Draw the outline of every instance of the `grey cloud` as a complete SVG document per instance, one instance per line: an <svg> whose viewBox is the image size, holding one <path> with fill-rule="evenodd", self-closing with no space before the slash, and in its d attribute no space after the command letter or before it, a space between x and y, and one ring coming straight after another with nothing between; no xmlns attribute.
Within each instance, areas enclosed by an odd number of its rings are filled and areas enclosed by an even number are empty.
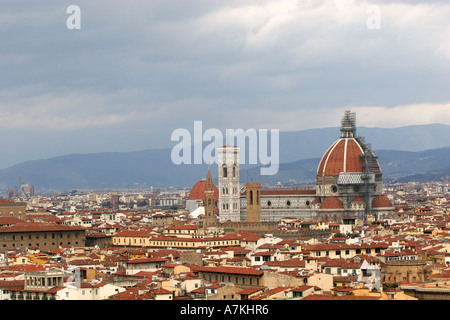
<svg viewBox="0 0 450 320"><path fill-rule="evenodd" d="M67 1L30 2L26 5L11 1L4 2L7 9L0 16L2 36L0 91L0 114L7 115L16 126L8 144L0 142L10 153L22 154L22 159L73 152L120 151L166 146L170 143L170 132L176 128L191 126L194 120L203 120L206 125L222 129L232 127L275 127L292 130L318 126L336 126L335 114L341 114L342 108L380 106L391 108L398 106L421 103L447 103L450 97L448 91L450 45L444 37L449 28L445 18L450 11L448 3L436 1L424 11L415 11L417 1L348 1L338 8L333 1L298 2L299 7L288 7L296 2L264 1L78 1L82 15L81 30L71 31L65 27ZM379 4L382 10L382 30L368 30L366 26L368 4ZM32 131L34 142L28 141ZM27 155L18 149L27 149Z"/></svg>

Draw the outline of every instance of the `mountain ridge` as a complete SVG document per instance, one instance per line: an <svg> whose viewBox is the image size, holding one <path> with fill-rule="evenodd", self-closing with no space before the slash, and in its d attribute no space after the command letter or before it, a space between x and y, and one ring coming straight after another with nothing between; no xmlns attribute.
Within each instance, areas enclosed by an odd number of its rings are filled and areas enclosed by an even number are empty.
<svg viewBox="0 0 450 320"><path fill-rule="evenodd" d="M206 175L207 164L176 165L171 162L171 148L161 148L126 152L117 151L94 153L76 153L43 159L25 161L0 170L0 189L12 188L18 184L19 178L23 177L25 182L35 186L36 190L61 189L65 190L76 189L88 189L127 188L153 186L174 186L193 185ZM364 134L366 142L372 143L372 148L379 159L385 181L389 180L402 179L408 176L423 175L433 171L439 172L450 161L450 148L442 145L449 142L444 138L450 136L450 125L424 125L389 129L371 128L357 128L357 135ZM241 182L252 179L265 183L301 184L314 182L315 171L322 155L331 144L339 138L339 128L324 128L290 132L280 132L280 170L276 176L261 176L257 165L241 165ZM400 150L391 149L397 141L402 139L406 142L400 145L400 149L417 149L421 146L426 149L422 151ZM374 149L374 145L382 147ZM436 144L443 147L435 148Z"/></svg>

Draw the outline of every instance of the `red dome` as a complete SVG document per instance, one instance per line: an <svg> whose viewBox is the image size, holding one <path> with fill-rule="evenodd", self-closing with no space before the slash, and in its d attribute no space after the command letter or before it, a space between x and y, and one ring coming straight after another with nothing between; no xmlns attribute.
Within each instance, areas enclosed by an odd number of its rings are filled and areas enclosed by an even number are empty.
<svg viewBox="0 0 450 320"><path fill-rule="evenodd" d="M203 179L196 183L190 191L188 200L203 200L204 198L206 184L206 180ZM216 187L217 186L214 186L215 192L215 198L218 199L218 191Z"/></svg>
<svg viewBox="0 0 450 320"><path fill-rule="evenodd" d="M362 172L362 168L360 156L363 152L363 150L359 143L353 138L341 138L331 145L322 158L319 164L317 172L317 176L338 176L342 172Z"/></svg>
<svg viewBox="0 0 450 320"><path fill-rule="evenodd" d="M324 200L320 207L320 209L343 209L344 207L341 201L337 198L333 196L331 197L329 197Z"/></svg>
<svg viewBox="0 0 450 320"><path fill-rule="evenodd" d="M312 202L313 203L320 203L320 197L316 197Z"/></svg>
<svg viewBox="0 0 450 320"><path fill-rule="evenodd" d="M360 197L356 197L350 202L354 203L352 202L365 202L364 199L363 199Z"/></svg>
<svg viewBox="0 0 450 320"><path fill-rule="evenodd" d="M392 207L392 203L391 202L387 197L382 195L379 195L373 199L372 203L372 207L375 208L381 208Z"/></svg>

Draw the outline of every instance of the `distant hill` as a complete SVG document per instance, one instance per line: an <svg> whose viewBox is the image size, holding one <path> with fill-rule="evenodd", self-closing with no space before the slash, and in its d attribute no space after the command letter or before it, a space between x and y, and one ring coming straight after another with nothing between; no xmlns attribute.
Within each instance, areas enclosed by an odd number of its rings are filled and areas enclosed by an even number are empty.
<svg viewBox="0 0 450 320"><path fill-rule="evenodd" d="M371 145L372 150L420 151L448 147L450 143L449 139L450 135L450 125L438 124L430 124L428 125L418 125L395 128L379 128L357 127L356 135L365 138L365 142ZM280 163L286 163L298 160L321 157L327 148L335 141L339 138L340 128L336 127L290 132L280 132Z"/></svg>
<svg viewBox="0 0 450 320"><path fill-rule="evenodd" d="M130 188L142 186L153 186L190 185L206 175L206 165L194 165L176 166L171 161L171 149L156 149L140 151L119 153L74 154L41 160L27 161L0 171L0 185L7 186L17 185L20 176L24 176L27 183L34 185L38 189L64 190L90 188L99 189Z"/></svg>
<svg viewBox="0 0 450 320"><path fill-rule="evenodd" d="M450 161L450 147L417 152L390 150L385 150L373 151L378 158L383 174L383 181L391 182L425 181L450 179L450 169L449 165ZM241 173L241 181L249 179L272 185L280 182L284 185L295 184L315 184L317 168L321 158L314 158L285 163L281 164L277 175L271 176L261 176L259 167L249 169Z"/></svg>
<svg viewBox="0 0 450 320"><path fill-rule="evenodd" d="M74 154L45 159L22 162L0 171L0 188L11 188L18 185L19 177L23 177L26 182L34 186L38 190L109 189L157 186L190 186L206 176L207 165L174 165L171 160L171 148L125 152L116 152L85 154ZM450 159L450 150L447 146L450 133L450 125L426 125L424 126L412 126L393 129L369 128L358 128L357 135L364 136L366 142L371 143L372 147L379 159L383 172L385 181L417 175L432 176L431 173L445 173ZM241 183L251 179L265 183L301 184L313 183L320 158L326 150L339 136L339 128L325 128L292 132L280 132L280 170L276 176L260 176L257 166L241 165ZM217 166L212 166L213 175L217 176ZM420 146L429 150L420 151Z"/></svg>

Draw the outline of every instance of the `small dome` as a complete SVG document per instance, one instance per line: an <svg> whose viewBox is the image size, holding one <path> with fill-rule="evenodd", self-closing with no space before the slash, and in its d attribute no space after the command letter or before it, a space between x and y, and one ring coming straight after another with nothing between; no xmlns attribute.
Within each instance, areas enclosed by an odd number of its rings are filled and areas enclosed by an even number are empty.
<svg viewBox="0 0 450 320"><path fill-rule="evenodd" d="M337 198L333 196L331 197L329 197L324 200L320 207L320 209L343 209L344 207L341 201Z"/></svg>
<svg viewBox="0 0 450 320"><path fill-rule="evenodd" d="M313 203L320 203L320 197L316 197L312 202Z"/></svg>
<svg viewBox="0 0 450 320"><path fill-rule="evenodd" d="M203 200L205 196L206 180L207 179L202 179L193 186L189 194L189 196L188 200ZM214 186L215 192L215 198L218 199L218 191L216 187L217 186Z"/></svg>
<svg viewBox="0 0 450 320"><path fill-rule="evenodd" d="M359 203L363 202L363 203L365 202L364 199L363 199L360 197L356 197L350 202L354 203L358 203L359 201Z"/></svg>
<svg viewBox="0 0 450 320"><path fill-rule="evenodd" d="M382 195L379 195L373 199L372 204L372 208L381 208L392 207L392 203L391 202L386 196Z"/></svg>

